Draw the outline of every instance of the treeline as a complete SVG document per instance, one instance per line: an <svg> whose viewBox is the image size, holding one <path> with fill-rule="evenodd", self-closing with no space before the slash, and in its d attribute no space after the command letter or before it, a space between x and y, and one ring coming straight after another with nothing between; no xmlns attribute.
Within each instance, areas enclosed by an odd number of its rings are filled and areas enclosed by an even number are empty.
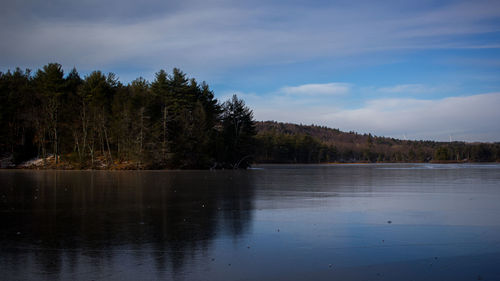
<svg viewBox="0 0 500 281"><path fill-rule="evenodd" d="M164 69L157 72L152 83L140 77L126 85L122 84L114 74L95 71L82 78L74 68L67 75L58 63L50 63L33 73L29 70L18 69L0 74L0 163L4 168L5 159L14 166L30 159L41 158L45 167L65 168L142 169L165 168L247 168L252 162L263 163L383 162L489 162L500 161L500 143L482 143L411 141L347 132L314 125L309 126L274 122L254 122L252 111L236 96L221 104L205 82L199 83L175 67L170 75Z"/></svg>
<svg viewBox="0 0 500 281"><path fill-rule="evenodd" d="M264 122L257 122L257 146L256 161L264 163L313 163L336 162L447 162L491 162L500 161L500 143L476 143L454 142L417 141L410 141L391 138L374 136L370 134L360 134L353 132L343 132L337 129L331 129L326 127L310 125L300 125L268 121Z"/></svg>
<svg viewBox="0 0 500 281"><path fill-rule="evenodd" d="M124 86L114 74L95 71L82 78L75 68L65 75L60 64L50 63L33 73L29 70L18 69L0 74L0 152L3 158L9 157L15 165L35 157L43 159L52 158L51 166L69 165L74 168L111 168L126 165L132 168L245 168L251 163L255 145L255 129L252 112L243 101L235 96L223 103L219 102L205 82L199 83L175 67L170 75L164 69L157 72L152 82L139 78Z"/></svg>

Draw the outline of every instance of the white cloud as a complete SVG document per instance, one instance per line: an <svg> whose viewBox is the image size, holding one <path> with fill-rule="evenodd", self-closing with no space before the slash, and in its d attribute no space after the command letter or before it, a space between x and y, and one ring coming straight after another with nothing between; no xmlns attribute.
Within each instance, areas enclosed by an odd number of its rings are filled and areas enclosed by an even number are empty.
<svg viewBox="0 0 500 281"><path fill-rule="evenodd" d="M412 139L424 139L447 140L451 134L454 139L470 141L500 141L500 112L498 108L500 101L500 93L492 93L460 97L450 97L437 100L397 99L383 99L368 101L366 105L358 109L342 110L318 117L324 122L345 129L352 129L364 132L371 132L376 134L401 138L405 134Z"/></svg>
<svg viewBox="0 0 500 281"><path fill-rule="evenodd" d="M401 85L396 85L388 87L382 87L377 89L377 92L383 93L394 94L420 94L435 93L439 91L446 90L445 87L430 87L426 85L420 84L399 84Z"/></svg>
<svg viewBox="0 0 500 281"><path fill-rule="evenodd" d="M500 92L467 96L442 98L437 100L408 98L389 98L373 99L366 102L360 107L352 109L347 109L326 100L320 96L311 99L303 100L281 95L268 95L264 96L254 95L242 96L253 109L257 120L272 120L297 123L323 125L347 131L356 131L362 133L370 133L381 136L401 138L405 135L411 139L438 140L447 141L451 135L454 140L471 141L500 141L500 111L498 107L500 103Z"/></svg>
<svg viewBox="0 0 500 281"><path fill-rule="evenodd" d="M307 84L296 86L287 86L280 89L280 92L291 95L340 95L348 93L350 89L350 85L346 83L326 83L322 84Z"/></svg>

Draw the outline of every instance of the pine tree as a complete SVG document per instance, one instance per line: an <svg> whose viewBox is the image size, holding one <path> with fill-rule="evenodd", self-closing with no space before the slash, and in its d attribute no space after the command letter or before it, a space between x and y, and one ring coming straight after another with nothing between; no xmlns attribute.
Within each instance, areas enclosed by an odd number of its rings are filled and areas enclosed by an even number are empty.
<svg viewBox="0 0 500 281"><path fill-rule="evenodd" d="M45 152L45 135L47 134L51 136L53 145L52 153L54 154L56 165L59 160L59 133L61 106L62 100L65 94L66 94L65 87L64 73L60 64L54 63L50 63L37 72L34 79L37 93L39 94L42 106L40 113L42 120L46 121L39 125L39 136L42 141L42 148Z"/></svg>
<svg viewBox="0 0 500 281"><path fill-rule="evenodd" d="M233 95L231 99L225 102L222 106L223 110L222 117L222 124L224 148L223 155L223 163L234 169L241 168L245 168L249 166L254 155L255 139L256 132L253 117L253 112L245 105L244 101Z"/></svg>

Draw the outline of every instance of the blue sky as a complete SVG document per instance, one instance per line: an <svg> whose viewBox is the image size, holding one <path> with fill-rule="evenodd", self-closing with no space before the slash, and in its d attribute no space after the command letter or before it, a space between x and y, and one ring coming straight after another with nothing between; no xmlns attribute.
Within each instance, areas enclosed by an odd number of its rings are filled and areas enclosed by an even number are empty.
<svg viewBox="0 0 500 281"><path fill-rule="evenodd" d="M0 71L19 67L36 69L49 62L60 62L67 71L74 66L84 75L95 69L116 73L126 83L140 76L152 81L155 71L178 67L194 78L207 81L219 99L223 100L235 93L242 97L254 111L256 120L271 120L320 125L399 138L445 140L500 141L500 23L500 1L208 1L159 1L102 0L76 1L51 0L45 1L20 0L3 3L0 12Z"/></svg>

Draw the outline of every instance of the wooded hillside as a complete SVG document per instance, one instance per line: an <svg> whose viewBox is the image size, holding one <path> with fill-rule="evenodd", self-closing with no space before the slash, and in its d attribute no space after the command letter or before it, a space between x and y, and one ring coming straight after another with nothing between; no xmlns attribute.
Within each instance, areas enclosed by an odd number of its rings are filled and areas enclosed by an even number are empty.
<svg viewBox="0 0 500 281"><path fill-rule="evenodd" d="M302 125L267 121L256 123L258 143L256 161L267 163L309 163L332 162L427 162L431 161L448 162L454 161L489 162L500 161L500 143L476 143L454 142L410 141L391 138L374 136L370 134L360 134L353 132L346 132L321 126L309 125Z"/></svg>

